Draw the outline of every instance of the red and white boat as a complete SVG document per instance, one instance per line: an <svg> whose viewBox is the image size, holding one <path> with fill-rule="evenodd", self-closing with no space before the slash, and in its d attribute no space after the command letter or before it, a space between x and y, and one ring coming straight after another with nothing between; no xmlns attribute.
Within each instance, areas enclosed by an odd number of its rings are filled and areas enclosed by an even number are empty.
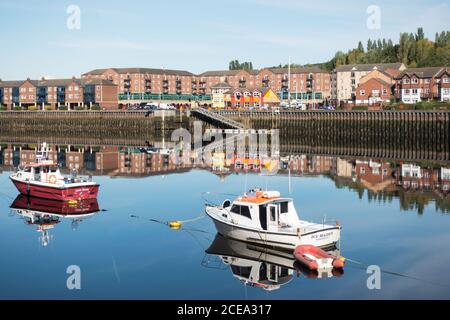
<svg viewBox="0 0 450 320"><path fill-rule="evenodd" d="M294 255L297 260L305 266L311 270L334 269L332 268L341 269L344 267L344 258L332 255L325 251L313 245L298 245L294 251Z"/></svg>
<svg viewBox="0 0 450 320"><path fill-rule="evenodd" d="M9 177L21 194L29 196L57 200L64 201L88 199L92 199L96 198L99 190L99 186L96 182L92 181L91 177L79 177L75 172L69 177L62 175L57 163L48 160L49 149L44 142L36 154L36 163L32 163L18 168L17 172L14 173Z"/></svg>

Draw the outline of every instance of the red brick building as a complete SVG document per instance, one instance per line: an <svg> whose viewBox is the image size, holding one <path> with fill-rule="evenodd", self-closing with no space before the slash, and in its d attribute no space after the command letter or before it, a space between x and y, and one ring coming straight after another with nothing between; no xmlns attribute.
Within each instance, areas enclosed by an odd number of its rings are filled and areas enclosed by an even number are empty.
<svg viewBox="0 0 450 320"><path fill-rule="evenodd" d="M372 78L364 82L359 84L355 91L356 99L354 104L361 105L375 105L380 104L389 103L392 92L392 84L381 79L377 78Z"/></svg>
<svg viewBox="0 0 450 320"><path fill-rule="evenodd" d="M103 109L117 109L118 105L117 86L108 80L98 79L79 79L75 78L67 79L47 79L43 78L39 80L11 81L0 81L0 103L10 109L16 107L27 109L31 107L42 110L47 109L55 109L62 106L72 109L79 107L88 109L95 105Z"/></svg>
<svg viewBox="0 0 450 320"><path fill-rule="evenodd" d="M395 96L403 102L406 103L416 103L422 101L438 100L443 101L450 100L450 83L449 72L450 68L440 67L432 67L428 68L411 68L404 71L395 78Z"/></svg>
<svg viewBox="0 0 450 320"><path fill-rule="evenodd" d="M182 70L156 69L148 68L109 68L107 69L98 69L90 71L82 75L82 79L104 79L112 81L117 87L117 94L130 94L134 93L141 94L190 94L197 91L197 80L193 73Z"/></svg>

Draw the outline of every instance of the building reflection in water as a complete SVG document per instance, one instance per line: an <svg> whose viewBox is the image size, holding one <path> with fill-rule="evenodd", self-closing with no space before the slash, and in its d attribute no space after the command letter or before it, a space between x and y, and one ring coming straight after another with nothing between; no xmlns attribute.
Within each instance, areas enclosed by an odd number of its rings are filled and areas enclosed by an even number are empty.
<svg viewBox="0 0 450 320"><path fill-rule="evenodd" d="M278 290L284 285L290 282L295 277L302 277L312 279L325 279L333 277L339 277L343 275L343 271L334 269L322 270L319 272L306 269L296 262L292 252L282 251L262 247L224 237L216 233L216 237L207 250L202 263L204 267L219 269L224 269L223 266L228 266L233 276L246 286L257 287L269 291ZM336 255L337 248L332 248L329 252Z"/></svg>
<svg viewBox="0 0 450 320"><path fill-rule="evenodd" d="M422 213L425 205L433 201L440 212L450 212L450 164L446 162L406 162L398 160L318 155L293 154L287 155L282 153L274 163L278 170L278 175L307 176L325 176L333 180L338 188L346 187L355 191L362 197L366 192L369 200L391 201L395 197L399 197L402 211L414 209ZM223 181L231 174L244 173L260 174L266 166L258 155L250 155L248 151L230 152L212 152L210 165L193 160L180 164L175 163L171 154L174 144L165 142L164 146L157 142L151 143L146 142L143 147L111 146L85 146L63 145L53 146L49 156L51 160L58 161L62 172L68 173L73 169L78 170L80 174L105 175L112 177L141 177L186 172L194 168L208 170L215 174ZM0 144L0 170L11 170L15 167L35 161L36 144Z"/></svg>
<svg viewBox="0 0 450 320"><path fill-rule="evenodd" d="M87 199L79 201L75 204L71 204L67 202L30 197L19 195L10 206L11 210L16 214L23 218L26 224L29 225L36 226L37 231L40 233L39 240L42 246L48 246L53 237L50 231L52 229L64 219L70 220L72 230L76 230L81 222L85 219L99 212L99 207L97 199Z"/></svg>

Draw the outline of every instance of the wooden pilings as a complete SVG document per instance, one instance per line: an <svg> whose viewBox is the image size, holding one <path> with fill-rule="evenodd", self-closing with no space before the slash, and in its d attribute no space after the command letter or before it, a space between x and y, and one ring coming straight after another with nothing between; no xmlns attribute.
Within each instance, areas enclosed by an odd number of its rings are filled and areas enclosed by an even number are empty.
<svg viewBox="0 0 450 320"><path fill-rule="evenodd" d="M237 121L243 122L248 121L248 127L256 129L273 128L280 128L280 138L283 152L372 157L412 160L450 160L450 112L446 111L318 111L266 112L257 112L221 111L220 113Z"/></svg>

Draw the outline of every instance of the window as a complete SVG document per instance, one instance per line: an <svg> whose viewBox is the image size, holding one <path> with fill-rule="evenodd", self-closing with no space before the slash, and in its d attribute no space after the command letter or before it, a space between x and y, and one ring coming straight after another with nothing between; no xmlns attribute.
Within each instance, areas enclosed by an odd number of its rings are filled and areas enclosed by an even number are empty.
<svg viewBox="0 0 450 320"><path fill-rule="evenodd" d="M404 80L403 78L403 83L406 84L410 84L410 80L405 78Z"/></svg>
<svg viewBox="0 0 450 320"><path fill-rule="evenodd" d="M383 89L383 94L384 96L387 95L387 90L385 89Z"/></svg>
<svg viewBox="0 0 450 320"><path fill-rule="evenodd" d="M277 207L273 206L268 207L270 208L270 221L275 222L276 220L276 208Z"/></svg>
<svg viewBox="0 0 450 320"><path fill-rule="evenodd" d="M450 78L446 77L445 78L444 77L442 81L444 82L442 83L450 83Z"/></svg>
<svg viewBox="0 0 450 320"><path fill-rule="evenodd" d="M237 205L233 205L230 211L236 214L238 214L248 218L251 219L250 211L248 206Z"/></svg>
<svg viewBox="0 0 450 320"><path fill-rule="evenodd" d="M280 205L280 213L287 213L288 211L288 202L281 202Z"/></svg>
<svg viewBox="0 0 450 320"><path fill-rule="evenodd" d="M419 82L417 78L413 78L412 80L411 78L411 83L414 84L418 84Z"/></svg>
<svg viewBox="0 0 450 320"><path fill-rule="evenodd" d="M365 96L365 90L360 90L360 94L361 96Z"/></svg>

